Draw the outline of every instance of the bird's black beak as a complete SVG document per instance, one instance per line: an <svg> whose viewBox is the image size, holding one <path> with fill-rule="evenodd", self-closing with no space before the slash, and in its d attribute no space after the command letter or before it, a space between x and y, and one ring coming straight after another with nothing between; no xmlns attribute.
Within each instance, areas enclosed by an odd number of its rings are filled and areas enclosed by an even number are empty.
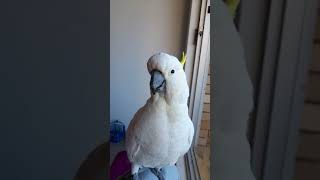
<svg viewBox="0 0 320 180"><path fill-rule="evenodd" d="M164 90L165 80L164 76L163 75L160 71L156 70L154 70L150 72L151 76L150 85L150 89L153 95L154 94L157 92L162 91Z"/></svg>

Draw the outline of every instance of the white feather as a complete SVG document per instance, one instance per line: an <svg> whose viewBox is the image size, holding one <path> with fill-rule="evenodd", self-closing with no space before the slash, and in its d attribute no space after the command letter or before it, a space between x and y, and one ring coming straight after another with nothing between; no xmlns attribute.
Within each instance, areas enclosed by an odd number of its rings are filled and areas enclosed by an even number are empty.
<svg viewBox="0 0 320 180"><path fill-rule="evenodd" d="M156 93L149 98L144 106L137 111L129 125L126 136L126 148L129 160L134 164L140 166L154 168L160 168L167 165L172 165L176 163L179 157L183 156L190 149L194 133L194 128L188 113L188 108L187 103L189 95L189 89L183 68L178 59L170 55L163 53L159 53L152 56L147 63L148 71L150 72L154 69L161 71L165 78L166 84L165 94L160 94ZM174 74L170 73L172 69L176 70Z"/></svg>

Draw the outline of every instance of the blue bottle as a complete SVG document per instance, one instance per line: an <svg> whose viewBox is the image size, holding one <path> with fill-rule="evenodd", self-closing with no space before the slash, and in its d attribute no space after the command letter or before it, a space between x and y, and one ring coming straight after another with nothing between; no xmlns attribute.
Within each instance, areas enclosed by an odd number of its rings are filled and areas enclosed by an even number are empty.
<svg viewBox="0 0 320 180"><path fill-rule="evenodd" d="M117 120L113 120L112 122L111 120L110 129L110 141L113 143L118 143L124 139L125 137L125 126L121 121Z"/></svg>

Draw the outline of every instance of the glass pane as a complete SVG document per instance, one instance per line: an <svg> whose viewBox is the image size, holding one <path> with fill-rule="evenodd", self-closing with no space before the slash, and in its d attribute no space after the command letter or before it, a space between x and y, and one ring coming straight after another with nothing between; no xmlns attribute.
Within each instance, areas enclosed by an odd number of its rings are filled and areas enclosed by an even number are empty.
<svg viewBox="0 0 320 180"><path fill-rule="evenodd" d="M205 92L203 96L203 104L202 115L200 120L199 131L196 143L194 147L195 156L198 168L198 171L202 180L210 180L210 69L208 73L207 82L205 88Z"/></svg>

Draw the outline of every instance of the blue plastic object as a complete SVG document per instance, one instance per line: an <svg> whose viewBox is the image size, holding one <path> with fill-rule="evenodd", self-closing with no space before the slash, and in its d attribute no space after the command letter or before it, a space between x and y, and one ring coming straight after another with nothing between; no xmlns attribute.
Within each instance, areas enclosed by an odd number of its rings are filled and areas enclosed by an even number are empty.
<svg viewBox="0 0 320 180"><path fill-rule="evenodd" d="M115 120L111 122L110 127L110 141L113 143L118 143L122 140L124 139L125 135L125 126L122 122L118 120Z"/></svg>

